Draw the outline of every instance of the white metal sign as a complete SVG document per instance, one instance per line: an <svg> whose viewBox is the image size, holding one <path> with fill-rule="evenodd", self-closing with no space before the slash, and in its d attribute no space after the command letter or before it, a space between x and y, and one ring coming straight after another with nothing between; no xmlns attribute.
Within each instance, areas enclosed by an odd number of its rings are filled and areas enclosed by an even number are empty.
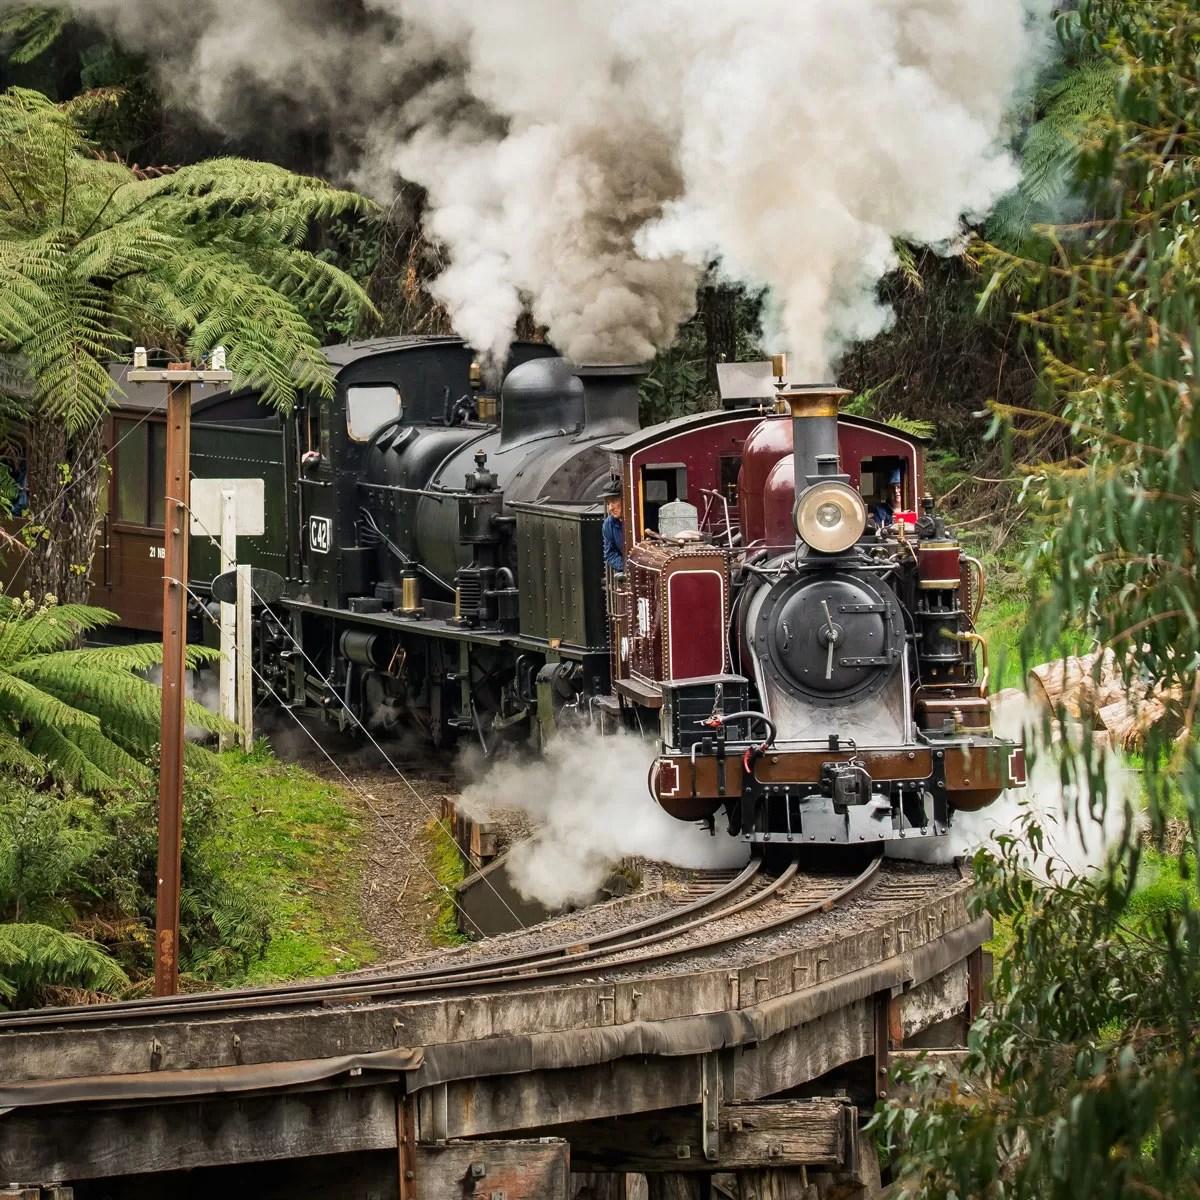
<svg viewBox="0 0 1200 1200"><path fill-rule="evenodd" d="M236 519L236 535L241 536L262 536L265 532L265 483L259 478L229 479L193 478L190 488L191 533L219 537L222 532L222 494L233 491Z"/></svg>
<svg viewBox="0 0 1200 1200"><path fill-rule="evenodd" d="M311 548L314 552L324 554L329 553L331 545L331 532L332 522L330 517L311 517L309 521L309 539Z"/></svg>

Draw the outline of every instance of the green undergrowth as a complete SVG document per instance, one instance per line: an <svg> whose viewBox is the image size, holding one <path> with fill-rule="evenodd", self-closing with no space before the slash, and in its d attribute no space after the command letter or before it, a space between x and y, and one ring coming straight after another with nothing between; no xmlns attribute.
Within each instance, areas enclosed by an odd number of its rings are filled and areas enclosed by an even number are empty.
<svg viewBox="0 0 1200 1200"><path fill-rule="evenodd" d="M189 766L185 772L180 920L180 978L183 991L318 975L362 965L374 956L358 911L358 848L364 835L359 817L348 798L301 768L280 764L262 745L248 754L234 752ZM147 995L153 972L157 838L157 786L139 780L97 797L60 785L0 775L0 1008Z"/></svg>
<svg viewBox="0 0 1200 1200"><path fill-rule="evenodd" d="M1200 905L1200 884L1197 879L1197 864L1194 854L1170 854L1154 849L1146 849L1143 853L1138 870L1136 891L1131 899L1128 911L1134 922L1160 921L1180 911L1185 905L1194 908Z"/></svg>
<svg viewBox="0 0 1200 1200"><path fill-rule="evenodd" d="M989 668L989 689L992 693L1008 688L1025 689L1027 667L1084 652L1090 647L1082 631L1068 635L1056 645L1039 644L1030 640L1029 627L1031 612L1048 590L1046 577L1032 574L1028 564L1029 548L1027 542L1006 542L997 547L989 534L965 532L962 540L964 551L977 559L985 571L985 594L976 629L987 641Z"/></svg>
<svg viewBox="0 0 1200 1200"><path fill-rule="evenodd" d="M461 945L470 939L459 930L457 924L456 889L466 875L466 862L458 846L443 822L431 820L423 830L423 839L426 843L429 866L439 885L430 891L429 898L434 902L435 910L430 936L434 945L447 946Z"/></svg>
<svg viewBox="0 0 1200 1200"><path fill-rule="evenodd" d="M265 982L328 974L357 967L372 961L373 952L357 907L359 869L355 852L362 833L362 823L341 792L298 766L279 763L262 742L249 753L233 751L223 755L214 787L224 814L221 832L212 841L213 866L255 897L267 919L268 936L261 954L248 964L241 978L246 982Z"/></svg>

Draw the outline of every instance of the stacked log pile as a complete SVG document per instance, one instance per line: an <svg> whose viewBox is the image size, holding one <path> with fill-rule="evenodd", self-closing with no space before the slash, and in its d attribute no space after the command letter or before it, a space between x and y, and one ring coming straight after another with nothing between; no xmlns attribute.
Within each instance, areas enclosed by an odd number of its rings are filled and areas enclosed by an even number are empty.
<svg viewBox="0 0 1200 1200"><path fill-rule="evenodd" d="M1128 685L1122 675L1122 665L1111 649L1055 660L1032 668L1029 674L1029 696L1052 717L1061 713L1103 738L1112 748L1133 751L1141 748L1150 729L1178 711L1181 697L1178 687L1169 688L1133 677Z"/></svg>

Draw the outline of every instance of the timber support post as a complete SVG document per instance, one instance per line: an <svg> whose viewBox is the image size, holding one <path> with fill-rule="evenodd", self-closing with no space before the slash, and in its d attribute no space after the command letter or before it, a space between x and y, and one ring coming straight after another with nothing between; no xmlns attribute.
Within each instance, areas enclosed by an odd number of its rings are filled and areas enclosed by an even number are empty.
<svg viewBox="0 0 1200 1200"><path fill-rule="evenodd" d="M398 1094L397 1102L398 1196L400 1200L417 1200L417 1187L416 1133L414 1103L411 1097L405 1094Z"/></svg>
<svg viewBox="0 0 1200 1200"><path fill-rule="evenodd" d="M252 658L253 652L251 628L252 624L253 590L250 565L241 564L236 567L236 634L237 714L242 750L248 752L252 749L253 733L254 694L252 679Z"/></svg>
<svg viewBox="0 0 1200 1200"><path fill-rule="evenodd" d="M220 713L232 726L237 717L236 668L235 659L236 635L236 606L222 601L220 607L220 650L221 654L219 682ZM235 568L237 559L237 516L235 491L226 488L221 494L221 572L225 573ZM223 751L231 748L234 741L232 733L222 731L219 737L219 748Z"/></svg>

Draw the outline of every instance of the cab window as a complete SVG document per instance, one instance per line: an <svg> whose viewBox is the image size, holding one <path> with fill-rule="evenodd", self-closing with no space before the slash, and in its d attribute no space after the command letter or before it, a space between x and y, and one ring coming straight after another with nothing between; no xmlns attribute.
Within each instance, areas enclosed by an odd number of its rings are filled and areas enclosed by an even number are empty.
<svg viewBox="0 0 1200 1200"><path fill-rule="evenodd" d="M366 441L385 423L400 416L402 412L401 398L397 388L389 384L354 385L347 389L346 413L349 436L355 441Z"/></svg>
<svg viewBox="0 0 1200 1200"><path fill-rule="evenodd" d="M644 465L641 473L642 531L658 531L659 513L663 506L673 501L687 499L687 473L685 463L665 463Z"/></svg>

